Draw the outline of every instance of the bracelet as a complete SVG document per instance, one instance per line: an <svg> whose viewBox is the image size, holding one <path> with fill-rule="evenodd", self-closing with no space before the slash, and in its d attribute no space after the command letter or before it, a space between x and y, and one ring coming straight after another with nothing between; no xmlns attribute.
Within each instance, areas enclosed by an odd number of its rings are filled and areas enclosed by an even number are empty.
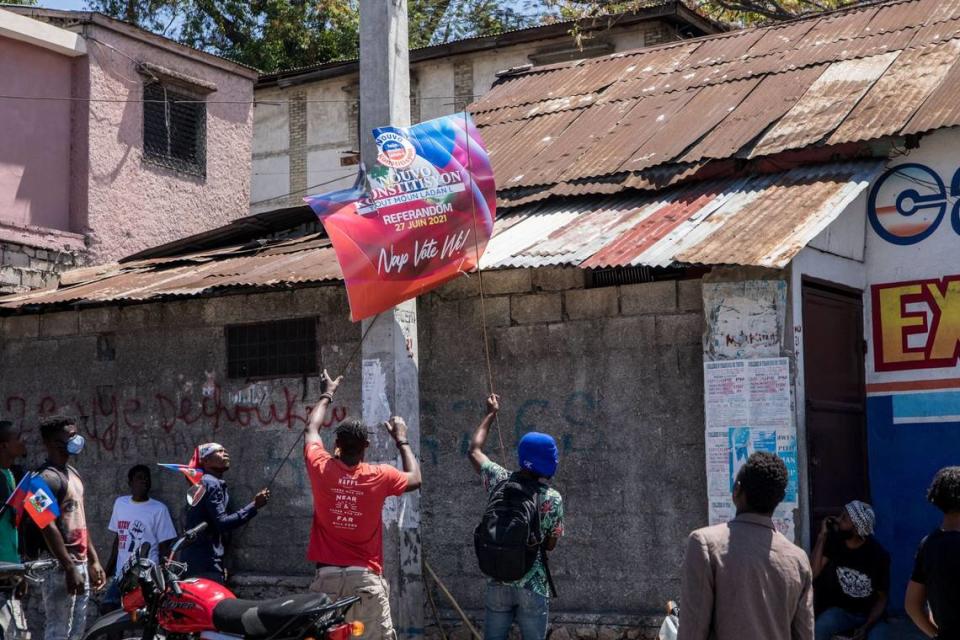
<svg viewBox="0 0 960 640"><path fill-rule="evenodd" d="M319 399L327 398L326 399L330 402L334 401L333 400L333 396L331 393L325 392L320 394Z"/></svg>
<svg viewBox="0 0 960 640"><path fill-rule="evenodd" d="M404 445L409 446L409 442L405 440L401 440L403 441L396 441L396 445L398 449Z"/></svg>

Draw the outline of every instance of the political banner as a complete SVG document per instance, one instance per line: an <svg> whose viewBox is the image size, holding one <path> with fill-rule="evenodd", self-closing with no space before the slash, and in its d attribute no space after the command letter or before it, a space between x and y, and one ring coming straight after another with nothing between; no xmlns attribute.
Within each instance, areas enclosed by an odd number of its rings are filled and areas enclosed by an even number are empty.
<svg viewBox="0 0 960 640"><path fill-rule="evenodd" d="M469 115L463 112L407 127L383 127L374 130L379 159L366 175L366 190L361 183L350 189L305 198L324 225L336 253L345 280L353 321L364 319L424 293L476 267L493 232L496 192L493 173L485 146Z"/></svg>

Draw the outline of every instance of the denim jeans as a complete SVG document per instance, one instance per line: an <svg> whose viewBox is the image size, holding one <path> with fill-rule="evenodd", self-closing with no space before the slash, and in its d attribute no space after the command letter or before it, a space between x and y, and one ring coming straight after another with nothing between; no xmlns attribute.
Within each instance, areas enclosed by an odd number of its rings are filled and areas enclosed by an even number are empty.
<svg viewBox="0 0 960 640"><path fill-rule="evenodd" d="M28 631L21 601L12 597L12 590L0 592L0 633L0 640L19 640L27 636Z"/></svg>
<svg viewBox="0 0 960 640"><path fill-rule="evenodd" d="M83 595L73 595L67 593L64 571L60 568L46 572L41 588L44 610L45 627L43 640L81 640L85 631L87 606L89 600L90 582L86 563L75 565L84 581L86 587Z"/></svg>
<svg viewBox="0 0 960 640"><path fill-rule="evenodd" d="M506 640L513 622L517 623L523 640L545 640L548 623L549 599L528 589L498 584L488 584L486 592L484 635L485 640Z"/></svg>
<svg viewBox="0 0 960 640"><path fill-rule="evenodd" d="M851 613L835 607L823 611L815 620L815 640L831 640L837 634L852 635L852 632L866 623L867 616ZM887 640L890 636L889 626L882 621L876 624L867 635L867 640Z"/></svg>

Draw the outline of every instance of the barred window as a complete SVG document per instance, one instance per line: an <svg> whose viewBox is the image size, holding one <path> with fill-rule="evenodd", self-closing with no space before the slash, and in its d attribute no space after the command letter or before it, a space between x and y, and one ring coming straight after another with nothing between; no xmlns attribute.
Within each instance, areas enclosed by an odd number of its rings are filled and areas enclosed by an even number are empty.
<svg viewBox="0 0 960 640"><path fill-rule="evenodd" d="M172 89L158 82L149 82L144 85L143 121L144 155L147 161L178 171L202 177L206 176L206 104L201 99Z"/></svg>
<svg viewBox="0 0 960 640"><path fill-rule="evenodd" d="M226 330L228 378L269 378L318 374L317 339L316 332L317 320L315 317L227 326Z"/></svg>

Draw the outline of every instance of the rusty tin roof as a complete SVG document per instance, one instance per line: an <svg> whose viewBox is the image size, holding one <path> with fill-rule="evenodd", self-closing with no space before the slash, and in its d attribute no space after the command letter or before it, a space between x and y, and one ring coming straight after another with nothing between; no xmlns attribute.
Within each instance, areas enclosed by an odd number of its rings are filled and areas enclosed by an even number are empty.
<svg viewBox="0 0 960 640"><path fill-rule="evenodd" d="M502 209L525 207L558 196L660 188L644 174L654 168L681 174L683 165L732 159L761 159L812 147L857 143L960 124L960 0L892 0L771 26L723 34L597 58L536 68L507 76L470 108L491 150Z"/></svg>

